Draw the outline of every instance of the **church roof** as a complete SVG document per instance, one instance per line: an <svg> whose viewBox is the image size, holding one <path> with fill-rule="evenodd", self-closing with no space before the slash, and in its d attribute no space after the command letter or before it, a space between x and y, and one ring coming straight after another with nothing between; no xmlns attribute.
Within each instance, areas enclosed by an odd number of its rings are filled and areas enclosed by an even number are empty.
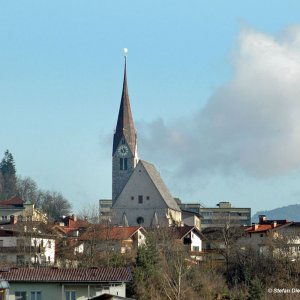
<svg viewBox="0 0 300 300"><path fill-rule="evenodd" d="M135 129L132 115L131 111L130 102L128 91L127 81L126 66L126 56L125 58L125 62L124 75L122 95L121 100L118 117L116 129L114 136L113 143L113 154L114 154L123 136L124 136L127 143L133 155L135 154L136 144L136 133Z"/></svg>
<svg viewBox="0 0 300 300"><path fill-rule="evenodd" d="M161 177L159 172L156 169L154 165L145 161L141 160L140 159L139 164L142 164L149 176L155 186L169 208L179 211L181 211L178 205L172 196L164 182Z"/></svg>

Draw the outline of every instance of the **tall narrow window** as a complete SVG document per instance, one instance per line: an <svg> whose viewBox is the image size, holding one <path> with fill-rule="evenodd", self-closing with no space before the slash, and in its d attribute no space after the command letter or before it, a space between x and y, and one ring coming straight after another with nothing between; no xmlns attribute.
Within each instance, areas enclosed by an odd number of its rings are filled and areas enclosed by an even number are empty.
<svg viewBox="0 0 300 300"><path fill-rule="evenodd" d="M141 204L143 203L143 197L144 196L140 195L138 197L138 203Z"/></svg>
<svg viewBox="0 0 300 300"><path fill-rule="evenodd" d="M120 170L127 170L128 168L128 163L127 158L120 158Z"/></svg>

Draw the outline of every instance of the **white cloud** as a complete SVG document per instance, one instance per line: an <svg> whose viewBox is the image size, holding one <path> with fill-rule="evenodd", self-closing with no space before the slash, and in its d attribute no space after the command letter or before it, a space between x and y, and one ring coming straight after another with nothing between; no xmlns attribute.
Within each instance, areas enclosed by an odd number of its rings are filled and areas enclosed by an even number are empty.
<svg viewBox="0 0 300 300"><path fill-rule="evenodd" d="M220 171L234 173L237 169L259 177L269 177L275 175L282 174L300 167L300 26L287 29L278 39L249 29L240 33L239 48L233 61L234 71L233 78L224 86L219 88L208 100L206 106L192 116L179 119L171 124L166 125L161 119L149 124L142 124L139 134L145 155L153 159L163 160L167 164L174 160L178 162L177 172L183 175L191 175L209 171L210 172Z"/></svg>

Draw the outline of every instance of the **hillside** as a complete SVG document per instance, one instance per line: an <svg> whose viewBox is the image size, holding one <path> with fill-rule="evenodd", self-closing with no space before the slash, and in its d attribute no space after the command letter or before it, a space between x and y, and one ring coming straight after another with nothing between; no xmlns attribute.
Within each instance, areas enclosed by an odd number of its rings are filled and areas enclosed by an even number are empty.
<svg viewBox="0 0 300 300"><path fill-rule="evenodd" d="M260 211L256 213L256 214L252 216L252 222L258 222L258 216L261 215L266 215L268 219L286 219L290 221L300 221L300 204L293 204L295 205L290 205L278 208L272 210Z"/></svg>

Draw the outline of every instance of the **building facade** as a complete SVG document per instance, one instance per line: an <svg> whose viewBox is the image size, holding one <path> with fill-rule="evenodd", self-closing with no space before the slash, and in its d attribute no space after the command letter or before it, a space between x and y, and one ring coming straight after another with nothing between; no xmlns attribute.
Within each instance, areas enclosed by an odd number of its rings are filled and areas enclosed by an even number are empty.
<svg viewBox="0 0 300 300"><path fill-rule="evenodd" d="M154 165L145 161L139 160L137 150L137 137L132 116L127 84L126 63L126 56L125 63L123 87L121 101L118 116L116 129L113 139L112 164L112 207L109 213L109 200L100 200L100 220L104 222L111 219L112 225L135 226L169 226L173 224L181 225L181 211L159 174Z"/></svg>
<svg viewBox="0 0 300 300"><path fill-rule="evenodd" d="M222 227L226 224L232 226L238 226L242 225L247 226L251 225L251 208L242 208L232 207L231 202L219 202L216 207L207 208L198 203L187 204L183 203L180 204L181 210L192 211L201 215L201 228L203 229L209 227Z"/></svg>

